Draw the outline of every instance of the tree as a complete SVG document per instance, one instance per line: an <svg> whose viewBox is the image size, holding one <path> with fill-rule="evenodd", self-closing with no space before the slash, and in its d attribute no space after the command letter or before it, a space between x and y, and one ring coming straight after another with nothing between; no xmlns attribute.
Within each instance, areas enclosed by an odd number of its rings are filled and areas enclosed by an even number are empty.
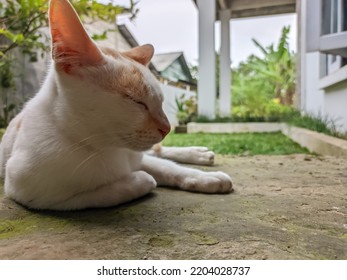
<svg viewBox="0 0 347 280"><path fill-rule="evenodd" d="M290 27L283 27L281 36L276 50L273 44L265 48L259 42L253 39L254 44L262 51L265 59L258 58L256 57L251 66L258 72L261 78L268 79L275 87L275 98L279 99L281 104L286 105L293 105L293 98L295 90L295 55L289 48L288 35L290 31Z"/></svg>
<svg viewBox="0 0 347 280"><path fill-rule="evenodd" d="M281 115L289 110L288 105L292 105L295 88L295 54L289 49L288 36L290 29L289 27L284 27L277 46L271 45L267 47L263 47L259 42L253 39L254 44L261 50L263 57L259 57L255 55L249 56L246 61L242 63L235 69L234 68L232 73L233 115L244 117L260 118L277 114Z"/></svg>
<svg viewBox="0 0 347 280"><path fill-rule="evenodd" d="M3 125L7 125L9 112L14 109L14 105L7 103L9 91L14 88L14 82L13 65L16 61L13 50L18 49L25 55L29 57L29 61L33 62L37 61L39 55L43 56L49 47L49 41L44 38L44 34L38 31L43 27L48 26L48 17L47 19L48 4L48 0L0 0L0 88L3 105ZM130 13L133 18L137 13L136 4L133 0L129 0L129 8L113 5L112 3L106 4L99 3L95 0L70 0L78 13L82 18L99 19L111 22L115 22L116 16L121 13Z"/></svg>

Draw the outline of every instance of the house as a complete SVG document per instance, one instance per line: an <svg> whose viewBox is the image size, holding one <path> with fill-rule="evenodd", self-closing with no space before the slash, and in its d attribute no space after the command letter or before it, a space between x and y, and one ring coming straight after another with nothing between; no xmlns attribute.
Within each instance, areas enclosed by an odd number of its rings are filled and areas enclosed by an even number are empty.
<svg viewBox="0 0 347 280"><path fill-rule="evenodd" d="M153 57L152 62L162 78L178 84L185 85L189 87L191 86L195 86L195 83L192 77L191 73L184 56L183 52L174 52L170 53L165 53L157 54Z"/></svg>
<svg viewBox="0 0 347 280"><path fill-rule="evenodd" d="M298 30L297 83L295 102L297 108L304 113L317 115L333 120L338 129L343 132L347 132L347 0L259 0L255 1L241 0L218 0L214 1L194 0L199 12L199 61L198 102L198 114L206 116L212 119L218 113L222 116L229 116L231 111L230 78L230 20L236 18L250 17L288 13L298 13ZM216 20L221 20L220 82L219 112L216 112L216 92L215 67L214 24Z"/></svg>
<svg viewBox="0 0 347 280"><path fill-rule="evenodd" d="M299 24L298 41L298 49L300 60L298 87L298 104L302 111L327 118L335 124L337 129L343 132L347 132L347 1L343 0L297 0Z"/></svg>

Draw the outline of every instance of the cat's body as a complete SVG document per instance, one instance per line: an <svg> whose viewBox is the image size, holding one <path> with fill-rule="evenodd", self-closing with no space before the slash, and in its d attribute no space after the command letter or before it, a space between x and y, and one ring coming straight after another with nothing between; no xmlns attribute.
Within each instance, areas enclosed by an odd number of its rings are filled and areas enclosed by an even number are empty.
<svg viewBox="0 0 347 280"><path fill-rule="evenodd" d="M54 62L40 91L11 122L3 138L0 148L0 175L5 178L5 194L18 202L31 208L64 210L111 206L126 202L145 195L159 184L179 187L186 190L210 193L223 193L230 192L232 188L230 177L222 172L204 172L179 166L168 160L157 158L158 156L196 163L210 164L213 154L205 149L194 147L187 150L164 148L155 148L149 155L144 152L163 139L170 129L168 121L162 109L163 98L159 85L146 66L153 55L153 48L148 44L123 53L108 49L100 49L89 39L73 9L66 0L52 0L50 4L50 22L53 45L53 56Z"/></svg>

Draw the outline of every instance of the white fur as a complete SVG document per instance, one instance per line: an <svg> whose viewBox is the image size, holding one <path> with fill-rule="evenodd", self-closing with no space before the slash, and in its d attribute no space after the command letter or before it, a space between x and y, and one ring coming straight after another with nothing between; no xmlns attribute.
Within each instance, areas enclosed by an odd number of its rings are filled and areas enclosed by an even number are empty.
<svg viewBox="0 0 347 280"><path fill-rule="evenodd" d="M146 154L175 161L175 162L192 164L203 165L207 165L209 166L214 164L214 152L210 151L207 147L195 146L191 146L189 147L161 147L150 151Z"/></svg>
<svg viewBox="0 0 347 280"><path fill-rule="evenodd" d="M209 193L222 193L231 191L232 184L229 176L220 172L208 173L179 166L170 161L149 156L142 157L144 153L131 149L134 143L129 144L131 148L127 148L128 143L124 143L117 137L117 133L112 134L112 129L124 134L131 127L131 116L135 113L141 116L141 111L133 108L131 112L126 113L123 108L112 109L109 103L109 96L103 96L107 100L102 100L90 85L80 84L76 85L74 79L60 79L53 66L40 92L27 104L22 112L10 124L3 138L0 148L0 156L1 176L5 174L5 194L28 207L43 209L78 209L90 207L105 207L126 202L147 194L156 186L156 180L160 185L176 186L185 190ZM98 101L105 110L111 110L103 114L92 109ZM125 115L117 123L118 109ZM114 113L116 120L105 121L104 117L110 117ZM20 120L20 127L17 131L16 125ZM152 145L160 139L153 139ZM159 92L156 102L160 102ZM117 127L110 127L114 122ZM146 148L147 144L138 149ZM197 155L195 147L193 154Z"/></svg>

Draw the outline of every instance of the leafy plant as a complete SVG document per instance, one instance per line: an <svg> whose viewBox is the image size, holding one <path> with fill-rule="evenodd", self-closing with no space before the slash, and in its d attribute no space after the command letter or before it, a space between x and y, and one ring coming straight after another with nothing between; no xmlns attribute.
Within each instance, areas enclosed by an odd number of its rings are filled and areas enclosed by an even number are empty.
<svg viewBox="0 0 347 280"><path fill-rule="evenodd" d="M37 61L39 55L44 56L45 52L49 49L49 42L43 32L39 32L42 28L48 26L48 20L47 16L48 4L48 0L2 0L0 3L0 70L1 78L0 89L3 103L11 99L7 95L13 94L14 90L14 66L17 61L16 55L13 51L17 49L29 58L29 61L33 62ZM105 21L114 22L118 14L123 13L129 13L134 17L138 11L136 8L137 1L129 0L130 7L126 8L111 4L113 3L105 4L100 3L96 0L71 0L72 3L79 14L82 18L92 20L100 19ZM3 104L3 125L7 125L9 118L4 116L11 111L14 105ZM100 39L105 38L106 34L102 34L95 38Z"/></svg>
<svg viewBox="0 0 347 280"><path fill-rule="evenodd" d="M341 133L337 124L336 124L338 120L330 118L319 113L315 115L313 114L301 114L297 111L292 114L290 118L288 118L287 122L292 125L308 129L314 131L326 134L332 136L341 138L347 140L347 133Z"/></svg>
<svg viewBox="0 0 347 280"><path fill-rule="evenodd" d="M232 70L232 90L233 110L232 115L237 118L254 118L275 119L287 114L293 109L288 108L292 104L295 87L295 54L289 49L288 36L290 29L289 27L283 27L280 39L276 48L273 44L267 47L262 46L259 42L253 39L254 44L261 50L263 57L259 57L254 55L249 56L246 62L241 63L238 68Z"/></svg>
<svg viewBox="0 0 347 280"><path fill-rule="evenodd" d="M175 101L177 109L176 117L180 125L184 125L191 121L195 118L197 110L197 107L196 96L193 95L188 98L185 97L185 94L182 94L178 99L176 96Z"/></svg>

